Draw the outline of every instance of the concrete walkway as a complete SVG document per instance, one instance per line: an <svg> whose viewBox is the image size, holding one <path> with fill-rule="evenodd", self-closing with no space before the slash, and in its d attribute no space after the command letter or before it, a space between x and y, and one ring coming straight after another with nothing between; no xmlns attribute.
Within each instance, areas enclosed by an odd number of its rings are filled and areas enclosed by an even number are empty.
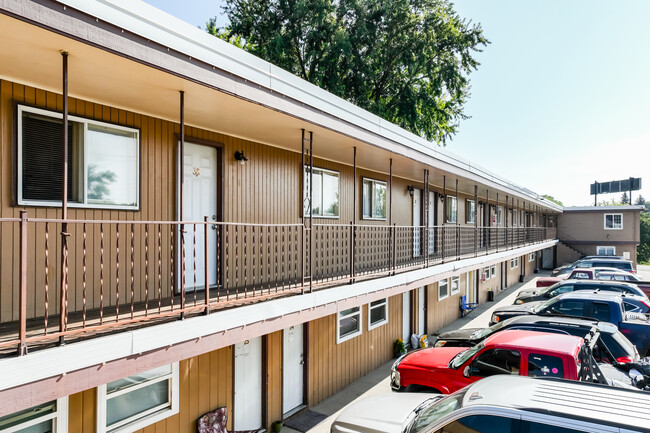
<svg viewBox="0 0 650 433"><path fill-rule="evenodd" d="M313 427L306 433L329 433L331 425L341 411L355 400L376 394L385 393L390 393L390 369L394 359L359 379L342 390L325 400L309 410L328 417ZM538 277L550 275L549 271L526 277L525 283L518 283L496 294L494 302L487 302L480 305L470 313L438 331L440 333L450 330L465 328L480 328L487 327L493 310L499 306L513 303L517 293L521 289L534 287ZM284 425L281 433L298 433L297 431ZM429 336L431 342L435 341L435 335Z"/></svg>

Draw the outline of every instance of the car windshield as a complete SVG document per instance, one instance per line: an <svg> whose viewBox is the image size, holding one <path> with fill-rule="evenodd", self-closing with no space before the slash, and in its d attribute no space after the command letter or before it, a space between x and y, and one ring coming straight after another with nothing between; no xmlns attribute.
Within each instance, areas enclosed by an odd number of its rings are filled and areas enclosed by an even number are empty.
<svg viewBox="0 0 650 433"><path fill-rule="evenodd" d="M537 305L531 309L532 314L537 314L546 309L551 305L552 305L557 302L558 302L558 298L553 298L541 303Z"/></svg>
<svg viewBox="0 0 650 433"><path fill-rule="evenodd" d="M487 328L478 329L471 334L470 339L473 340L477 340L484 339L504 327L507 322L503 321L491 326Z"/></svg>
<svg viewBox="0 0 650 433"><path fill-rule="evenodd" d="M550 291L554 289L560 285L561 283L562 282L558 282L554 284L546 287L540 288L538 292L539 295L545 294Z"/></svg>
<svg viewBox="0 0 650 433"><path fill-rule="evenodd" d="M459 353L451 359L450 364L449 362L449 367L453 369L457 369L475 354L484 348L484 344L485 343L481 342L466 350Z"/></svg>
<svg viewBox="0 0 650 433"><path fill-rule="evenodd" d="M428 427L442 417L462 407L462 402L466 392L464 389L439 400L433 400L432 404L420 406L416 411L416 415L410 426L405 430L409 433L419 433L428 430Z"/></svg>

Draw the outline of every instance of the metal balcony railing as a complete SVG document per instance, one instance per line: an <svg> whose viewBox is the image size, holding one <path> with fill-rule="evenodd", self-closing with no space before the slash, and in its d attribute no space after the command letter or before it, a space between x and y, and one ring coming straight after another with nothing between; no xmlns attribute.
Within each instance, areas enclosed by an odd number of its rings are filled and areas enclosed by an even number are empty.
<svg viewBox="0 0 650 433"><path fill-rule="evenodd" d="M500 228L448 225L430 227L418 226L334 224L313 224L311 230L301 224L254 224L214 222L75 220L28 218L26 211L21 211L21 218L0 218L0 296L0 353L26 353L28 347L55 344L122 327L139 326L194 314L207 314L220 308L342 284L359 279L393 274L440 263L514 248L556 238L555 228Z"/></svg>

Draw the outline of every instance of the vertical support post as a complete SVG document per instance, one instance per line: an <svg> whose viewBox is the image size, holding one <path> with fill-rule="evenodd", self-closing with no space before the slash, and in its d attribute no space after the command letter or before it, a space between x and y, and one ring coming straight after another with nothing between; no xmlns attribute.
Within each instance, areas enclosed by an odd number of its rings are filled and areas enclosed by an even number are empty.
<svg viewBox="0 0 650 433"><path fill-rule="evenodd" d="M205 308L204 310L205 314L209 314L210 310L210 296L209 283L210 279L209 268L209 263L210 259L209 254L209 234L210 226L209 221L210 221L208 216L204 216L204 257L205 261L204 265L205 291Z"/></svg>
<svg viewBox="0 0 650 433"><path fill-rule="evenodd" d="M486 199L487 225L485 241L486 245L486 254L488 253L491 242L491 227L492 229L491 220L491 213L489 199L489 190L486 190Z"/></svg>
<svg viewBox="0 0 650 433"><path fill-rule="evenodd" d="M27 304L27 228L27 211L21 209L20 214L20 265L20 271L19 316L19 338L20 342L18 348L18 355L21 356L27 354L26 336Z"/></svg>
<svg viewBox="0 0 650 433"><path fill-rule="evenodd" d="M356 224L357 220L357 149L355 145L353 148L353 224Z"/></svg>
<svg viewBox="0 0 650 433"><path fill-rule="evenodd" d="M179 91L180 99L180 140L179 159L179 180L180 184L179 189L179 210L181 222L179 228L179 234L182 240L185 233L183 221L184 219L184 196L183 192L184 188L184 155L185 133L184 110L185 106L184 95L184 91ZM180 267L179 277L180 287L180 318L184 320L185 297L184 254L185 256L184 246L184 242L181 240L180 245L182 249L179 253Z"/></svg>
<svg viewBox="0 0 650 433"><path fill-rule="evenodd" d="M313 133L311 130L309 133L309 178L310 176L309 185L309 241L308 245L309 255L309 292L312 292L313 286L313 215Z"/></svg>
<svg viewBox="0 0 650 433"><path fill-rule="evenodd" d="M300 192L301 202L300 216L303 222L301 233L300 255L301 261L301 294L304 294L305 290L305 237L306 233L305 226L306 222L305 213L305 201L308 197L305 197L307 190L305 183L305 130L301 128L301 172L302 180L301 178L302 191Z"/></svg>
<svg viewBox="0 0 650 433"><path fill-rule="evenodd" d="M478 212L479 207L478 200L478 187L479 186L475 185L474 190L474 217L475 221L474 223L475 227L474 234L474 256L476 257L477 256L478 246L478 221L479 223Z"/></svg>
<svg viewBox="0 0 650 433"><path fill-rule="evenodd" d="M458 204L458 178L456 178L455 194L456 204L456 255L457 259L459 259L461 254L460 253L460 225L459 220L460 216L458 214L459 205Z"/></svg>
<svg viewBox="0 0 650 433"><path fill-rule="evenodd" d="M395 274L396 268L396 252L397 248L396 244L397 244L396 240L397 234L396 229L396 225L394 222L392 227L393 233L393 243L392 247L393 251L393 275Z"/></svg>
<svg viewBox="0 0 650 433"><path fill-rule="evenodd" d="M499 225L498 216L499 201L498 192L496 193L495 210L495 217L497 220L495 225L496 235L496 250L498 253L499 249L499 235L500 229Z"/></svg>
<svg viewBox="0 0 650 433"><path fill-rule="evenodd" d="M393 259L392 254L393 250L392 246L394 233L392 225L392 200L393 188L392 190L393 182L393 161L391 157L389 160L389 203L388 218L389 232L389 236L388 243L389 241L388 249L389 253L388 260L389 270L393 264Z"/></svg>
<svg viewBox="0 0 650 433"><path fill-rule="evenodd" d="M62 57L63 97L63 115L62 124L63 130L62 139L63 143L62 162L62 196L61 200L62 206L61 251L60 294L60 307L59 330L62 334L67 328L67 237L69 237L67 223L68 216L67 207L68 183L68 123L68 52L61 52ZM65 339L63 335L59 336L59 345L65 345Z"/></svg>
<svg viewBox="0 0 650 433"><path fill-rule="evenodd" d="M441 242L442 246L441 250L441 254L442 264L445 260L445 244L446 246L445 237L445 228L447 220L447 207L446 184L446 175L443 175L443 221L441 229L442 233L441 238Z"/></svg>
<svg viewBox="0 0 650 433"><path fill-rule="evenodd" d="M350 223L350 235L349 258L349 265L350 279L349 281L351 285L354 281L354 265L355 267L354 258L355 250L354 245L355 241L354 240L355 232L354 234L355 228L352 220Z"/></svg>
<svg viewBox="0 0 650 433"><path fill-rule="evenodd" d="M598 188L598 182L596 181L595 180L594 189L595 194L594 199L594 206L597 206L597 202Z"/></svg>
<svg viewBox="0 0 650 433"><path fill-rule="evenodd" d="M424 264L425 267L428 267L429 261L429 232L430 228L429 223L429 185L428 170L424 168L423 172L424 188L424 198L423 200L424 212L423 212L425 221L424 222L425 229L423 235L423 251L425 259Z"/></svg>

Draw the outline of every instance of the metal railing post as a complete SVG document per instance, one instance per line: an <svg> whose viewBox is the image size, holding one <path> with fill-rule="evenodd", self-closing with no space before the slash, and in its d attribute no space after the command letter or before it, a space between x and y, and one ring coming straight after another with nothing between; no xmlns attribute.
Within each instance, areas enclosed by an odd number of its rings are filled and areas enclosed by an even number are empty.
<svg viewBox="0 0 650 433"><path fill-rule="evenodd" d="M392 227L393 233L393 243L392 247L393 251L393 265L392 263L393 275L394 275L396 271L396 265L397 259L396 261L397 253L397 236L396 225L394 222Z"/></svg>
<svg viewBox="0 0 650 433"><path fill-rule="evenodd" d="M210 279L209 270L209 232L210 228L209 219L206 215L204 218L204 260L205 258L204 267L205 289L205 314L209 314L210 310L209 303L210 305L210 298L209 283Z"/></svg>
<svg viewBox="0 0 650 433"><path fill-rule="evenodd" d="M354 270L355 262L354 264L355 245L356 241L355 236L355 229L354 224L351 220L350 225L350 243L349 252L350 284L354 283Z"/></svg>
<svg viewBox="0 0 650 433"><path fill-rule="evenodd" d="M26 335L27 305L27 221L27 211L23 210L20 213L20 260L19 258L20 274L19 313L19 336L20 342L18 348L18 355L21 356L27 354Z"/></svg>

